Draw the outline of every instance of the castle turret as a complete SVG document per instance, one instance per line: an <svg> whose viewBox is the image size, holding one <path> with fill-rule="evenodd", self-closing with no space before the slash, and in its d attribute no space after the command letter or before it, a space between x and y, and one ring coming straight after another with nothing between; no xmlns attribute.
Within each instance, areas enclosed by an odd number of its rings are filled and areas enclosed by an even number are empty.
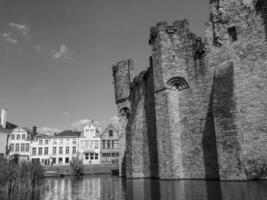
<svg viewBox="0 0 267 200"><path fill-rule="evenodd" d="M183 20L174 22L173 25L169 25L165 22L158 23L156 27L151 27L150 42L149 40L152 50L153 74L154 80L156 112L157 140L159 156L159 177L163 179L175 179L183 178L184 176L183 170L181 138L180 108L179 103L180 96L183 95L184 91L190 89L190 84L188 81L188 62L193 56L192 45L195 40L195 34L190 33L188 20Z"/></svg>
<svg viewBox="0 0 267 200"><path fill-rule="evenodd" d="M126 165L125 161L126 159L125 155L126 143L126 127L130 113L130 104L129 97L130 99L131 82L133 78L133 61L134 60L130 59L129 60L121 61L114 65L113 66L114 90L115 88L115 100L118 108L119 118L119 156L120 154L119 162L119 166L120 176L125 176L126 174Z"/></svg>

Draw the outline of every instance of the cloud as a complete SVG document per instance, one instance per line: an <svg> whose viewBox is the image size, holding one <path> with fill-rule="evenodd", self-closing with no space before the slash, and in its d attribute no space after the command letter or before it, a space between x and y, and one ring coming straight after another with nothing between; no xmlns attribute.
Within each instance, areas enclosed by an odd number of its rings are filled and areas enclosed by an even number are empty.
<svg viewBox="0 0 267 200"><path fill-rule="evenodd" d="M8 24L11 28L12 27L21 32L23 36L28 37L26 38L30 38L30 30L26 25L14 23L15 22L11 22Z"/></svg>
<svg viewBox="0 0 267 200"><path fill-rule="evenodd" d="M58 133L64 130L64 129L57 128L45 127L41 127L39 128L38 128L37 132L41 134L54 135L56 133Z"/></svg>
<svg viewBox="0 0 267 200"><path fill-rule="evenodd" d="M68 116L72 113L69 112L64 112L63 115Z"/></svg>
<svg viewBox="0 0 267 200"><path fill-rule="evenodd" d="M1 34L1 36L4 40L10 44L15 45L18 43L18 40L12 37L10 32L5 33Z"/></svg>
<svg viewBox="0 0 267 200"><path fill-rule="evenodd" d="M54 60L55 59L65 58L66 59L72 59L70 50L68 48L65 44L61 44L59 48L59 50L53 50L52 52Z"/></svg>
<svg viewBox="0 0 267 200"><path fill-rule="evenodd" d="M111 124L113 124L117 129L119 126L119 117L116 115L111 117L110 116L109 120Z"/></svg>
<svg viewBox="0 0 267 200"><path fill-rule="evenodd" d="M34 49L37 51L41 51L42 47L41 49L41 45L37 44L34 46Z"/></svg>
<svg viewBox="0 0 267 200"><path fill-rule="evenodd" d="M54 135L55 133L59 133L65 130L82 131L84 126L90 124L92 124L97 127L100 132L101 130L101 123L97 121L89 119L82 119L80 120L79 120L70 124L61 125L53 127L42 127L38 128L37 132L49 135Z"/></svg>

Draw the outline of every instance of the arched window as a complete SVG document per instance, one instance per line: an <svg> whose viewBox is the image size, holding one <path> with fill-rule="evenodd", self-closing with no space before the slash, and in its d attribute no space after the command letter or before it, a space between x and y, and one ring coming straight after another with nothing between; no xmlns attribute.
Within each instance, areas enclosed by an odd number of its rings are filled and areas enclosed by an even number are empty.
<svg viewBox="0 0 267 200"><path fill-rule="evenodd" d="M125 107L120 110L120 114L122 117L126 117L128 119L130 115L130 109L127 107Z"/></svg>
<svg viewBox="0 0 267 200"><path fill-rule="evenodd" d="M167 83L170 87L175 88L180 91L185 89L189 88L189 85L185 79L181 77L174 77L170 79Z"/></svg>

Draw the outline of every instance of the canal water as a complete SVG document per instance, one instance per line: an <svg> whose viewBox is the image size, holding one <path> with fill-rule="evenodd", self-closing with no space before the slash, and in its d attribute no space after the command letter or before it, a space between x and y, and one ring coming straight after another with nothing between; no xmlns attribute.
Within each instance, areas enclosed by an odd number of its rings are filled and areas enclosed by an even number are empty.
<svg viewBox="0 0 267 200"><path fill-rule="evenodd" d="M98 175L94 176L86 176L79 178L72 177L56 178L47 178L39 190L29 191L24 193L8 194L0 194L0 199L3 200L9 199L10 200L89 200L267 200L267 181L235 182L202 181L194 180L167 181L163 180L136 179L132 180L128 179L123 179L115 176L107 175Z"/></svg>

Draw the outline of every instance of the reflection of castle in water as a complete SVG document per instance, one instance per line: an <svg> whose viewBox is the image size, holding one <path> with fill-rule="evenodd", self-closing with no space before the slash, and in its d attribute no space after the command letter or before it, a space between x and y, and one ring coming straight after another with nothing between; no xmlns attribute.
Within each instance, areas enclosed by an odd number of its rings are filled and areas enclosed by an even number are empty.
<svg viewBox="0 0 267 200"><path fill-rule="evenodd" d="M196 181L189 180L171 181L151 179L122 179L117 177L104 175L102 176L93 176L83 177L79 179L74 177L64 178L47 179L41 195L41 199L63 199L65 200L74 199L105 200L169 200L173 199L186 200L192 200L196 199L207 200L226 200L230 199L241 200L255 200L253 199L261 200L265 199L266 195L267 182L229 182L207 181L200 180Z"/></svg>

